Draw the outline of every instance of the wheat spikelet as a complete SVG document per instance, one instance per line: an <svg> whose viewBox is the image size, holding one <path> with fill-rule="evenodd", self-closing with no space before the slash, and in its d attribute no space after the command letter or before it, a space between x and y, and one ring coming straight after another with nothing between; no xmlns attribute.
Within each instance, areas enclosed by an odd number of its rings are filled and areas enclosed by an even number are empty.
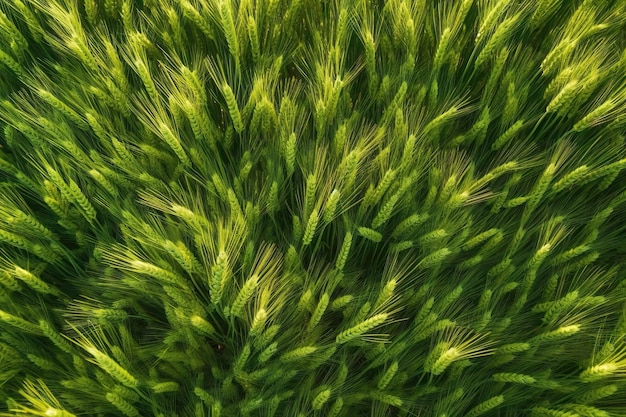
<svg viewBox="0 0 626 417"><path fill-rule="evenodd" d="M420 236L418 240L420 244L427 247L432 244L443 239L448 236L448 232L444 229L438 229L424 235Z"/></svg>
<svg viewBox="0 0 626 417"><path fill-rule="evenodd" d="M113 392L106 393L106 399L112 404L127 417L135 417L139 416L139 412L134 406L117 394Z"/></svg>
<svg viewBox="0 0 626 417"><path fill-rule="evenodd" d="M522 217L522 222L524 223L535 209L543 197L551 182L553 177L556 170L555 164L551 163L546 169L538 181L533 188L531 192L530 197L527 202L524 213Z"/></svg>
<svg viewBox="0 0 626 417"><path fill-rule="evenodd" d="M266 203L266 207L267 211L271 214L275 213L278 209L280 205L279 196L279 185L277 181L273 181L268 192Z"/></svg>
<svg viewBox="0 0 626 417"><path fill-rule="evenodd" d="M565 60L577 46L580 38L573 38L569 36L565 36L546 56L541 65L541 68L544 75L550 74L556 68L559 61L565 61Z"/></svg>
<svg viewBox="0 0 626 417"><path fill-rule="evenodd" d="M72 121L81 128L86 129L88 126L80 116L80 115L63 102L48 91L44 89L39 89L37 92L40 97L58 111Z"/></svg>
<svg viewBox="0 0 626 417"><path fill-rule="evenodd" d="M56 235L38 221L35 217L20 210L15 210L15 211L12 217L8 217L5 221L12 223L14 222L18 224L22 225L28 228L39 235L53 241L57 239Z"/></svg>
<svg viewBox="0 0 626 417"><path fill-rule="evenodd" d="M111 196L116 197L120 196L117 190L109 180L100 172L97 170L93 169L89 171L89 173L93 179L94 178Z"/></svg>
<svg viewBox="0 0 626 417"><path fill-rule="evenodd" d="M211 406L218 402L213 396L203 389L199 387L195 387L194 390L194 394L199 398L207 405Z"/></svg>
<svg viewBox="0 0 626 417"><path fill-rule="evenodd" d="M588 417L610 417L609 413L605 411L592 406L587 405L575 404L566 404L561 406L563 409L577 413L577 415Z"/></svg>
<svg viewBox="0 0 626 417"><path fill-rule="evenodd" d="M183 111L189 122L195 137L198 141L202 141L204 138L203 132L199 118L198 113L195 107L190 101L186 100L182 106Z"/></svg>
<svg viewBox="0 0 626 417"><path fill-rule="evenodd" d="M609 172L600 183L598 186L598 191L603 191L609 188L614 182L616 180L620 173L621 169L614 169L613 172Z"/></svg>
<svg viewBox="0 0 626 417"><path fill-rule="evenodd" d="M345 295L334 300L330 305L330 309L333 311L337 311L342 309L349 305L354 299L354 295Z"/></svg>
<svg viewBox="0 0 626 417"><path fill-rule="evenodd" d="M334 218L337 211L337 208L341 195L340 191L334 188L326 202L324 207L322 219L325 224L329 224Z"/></svg>
<svg viewBox="0 0 626 417"><path fill-rule="evenodd" d="M452 33L450 28L446 27L443 31L439 41L435 55L433 61L433 71L438 72L445 62L448 54L448 47L451 39Z"/></svg>
<svg viewBox="0 0 626 417"><path fill-rule="evenodd" d="M139 381L109 356L91 346L84 347L94 358L98 366L119 382L125 386L132 389L139 387Z"/></svg>
<svg viewBox="0 0 626 417"><path fill-rule="evenodd" d="M388 319L389 315L386 313L381 313L363 321L356 325L338 334L335 340L337 344L343 344L355 339L363 335L373 329L381 325Z"/></svg>
<svg viewBox="0 0 626 417"><path fill-rule="evenodd" d="M578 417L578 414L557 410L545 408L546 407L533 407L531 410L531 417Z"/></svg>
<svg viewBox="0 0 626 417"><path fill-rule="evenodd" d="M0 321L4 322L9 325L15 328L23 331L30 334L38 335L42 334L40 327L29 322L16 316L10 314L0 309Z"/></svg>
<svg viewBox="0 0 626 417"><path fill-rule="evenodd" d="M409 232L424 222L429 218L429 214L413 214L402 221L398 224L392 233L392 238L399 238L400 236L404 236Z"/></svg>
<svg viewBox="0 0 626 417"><path fill-rule="evenodd" d="M342 397L337 397L337 398L329 410L327 416L330 417L337 417L339 416L344 405L344 401Z"/></svg>
<svg viewBox="0 0 626 417"><path fill-rule="evenodd" d="M528 385L533 385L537 380L531 376L517 373L497 373L492 376L495 382L509 382Z"/></svg>
<svg viewBox="0 0 626 417"><path fill-rule="evenodd" d="M555 330L546 332L532 338L528 342L532 344L537 343L550 342L574 335L580 331L580 325L568 325L566 326L562 326Z"/></svg>
<svg viewBox="0 0 626 417"><path fill-rule="evenodd" d="M166 123L159 123L159 129L161 137L168 146L173 150L176 155L184 165L190 165L190 161L179 140L174 134L170 128Z"/></svg>
<svg viewBox="0 0 626 417"><path fill-rule="evenodd" d="M482 243L487 240L491 238L502 230L496 228L492 228L488 230L477 235L463 244L462 249L467 251Z"/></svg>
<svg viewBox="0 0 626 417"><path fill-rule="evenodd" d="M577 301L579 297L578 291L572 291L561 298L561 299L551 303L544 316L543 321L545 323L551 322L559 315Z"/></svg>
<svg viewBox="0 0 626 417"><path fill-rule="evenodd" d="M395 290L398 282L396 278L392 278L394 279L389 280L382 289L378 296L376 301L373 306L375 310L378 308L383 306L392 299Z"/></svg>
<svg viewBox="0 0 626 417"><path fill-rule="evenodd" d="M423 134L425 135L431 132L436 131L440 128L459 115L460 111L459 107L453 106L445 112L436 117L429 122L423 129Z"/></svg>
<svg viewBox="0 0 626 417"><path fill-rule="evenodd" d="M441 264L452 252L449 248L442 248L428 255L421 260L418 266L423 269L427 269L430 268L435 267Z"/></svg>
<svg viewBox="0 0 626 417"><path fill-rule="evenodd" d="M167 239L163 245L165 250L173 256L176 260L187 272L191 274L199 268L199 262L195 258L193 254L186 246L181 240L175 243Z"/></svg>
<svg viewBox="0 0 626 417"><path fill-rule="evenodd" d="M543 25L550 17L559 6L562 0L540 0L537 5L533 14L531 18L530 23L532 26L537 27Z"/></svg>
<svg viewBox="0 0 626 417"><path fill-rule="evenodd" d="M387 369L383 375L382 374L380 378L377 383L377 388L382 391L387 387L395 375L398 370L399 366L398 361L394 361Z"/></svg>
<svg viewBox="0 0 626 417"><path fill-rule="evenodd" d="M259 335L263 330L267 321L268 317L267 311L263 308L260 308L255 315L251 325L249 334L251 337L255 337Z"/></svg>
<svg viewBox="0 0 626 417"><path fill-rule="evenodd" d="M579 81L577 80L572 80L565 85L559 92L550 102L546 108L546 112L549 113L557 112L560 115L564 114L568 109L574 98L580 88Z"/></svg>
<svg viewBox="0 0 626 417"><path fill-rule="evenodd" d="M134 63L135 69L151 99L154 103L158 103L160 101L157 89L147 64L140 59L136 59Z"/></svg>
<svg viewBox="0 0 626 417"><path fill-rule="evenodd" d="M378 243L382 241L382 234L372 229L365 227L357 227L357 232L363 237L373 242Z"/></svg>
<svg viewBox="0 0 626 417"><path fill-rule="evenodd" d="M31 363L32 363L38 368L43 371L51 371L55 369L55 368L54 364L50 361L42 357L32 354L27 354L26 356Z"/></svg>
<svg viewBox="0 0 626 417"><path fill-rule="evenodd" d="M248 302L253 295L258 285L259 276L255 274L248 279L244 284L239 292L230 307L230 315L234 317L242 317L244 307Z"/></svg>
<svg viewBox="0 0 626 417"><path fill-rule="evenodd" d="M400 192L398 192L391 196L388 200L379 210L372 222L372 229L376 229L380 227L386 223L392 215L396 205L402 196Z"/></svg>
<svg viewBox="0 0 626 417"><path fill-rule="evenodd" d="M9 55L0 49L0 62L12 70L19 78L23 78L25 74L22 66Z"/></svg>
<svg viewBox="0 0 626 417"><path fill-rule="evenodd" d="M493 142L492 147L493 150L498 150L512 139L521 131L525 124L524 120L520 119L512 125Z"/></svg>
<svg viewBox="0 0 626 417"><path fill-rule="evenodd" d="M305 197L305 203L303 208L305 213L311 213L313 209L315 202L315 196L317 188L317 178L315 174L308 175L306 180Z"/></svg>
<svg viewBox="0 0 626 417"><path fill-rule="evenodd" d="M563 190L568 189L575 184L585 178L585 176L589 173L590 169L587 165L582 165L567 174L557 182L553 184L552 189L555 193L559 192Z"/></svg>
<svg viewBox="0 0 626 417"><path fill-rule="evenodd" d="M169 381L167 382L163 382L152 385L152 391L157 394L167 393L172 392L176 392L180 389L180 384L174 381Z"/></svg>
<svg viewBox="0 0 626 417"><path fill-rule="evenodd" d="M496 21L500 16L508 4L509 4L510 0L502 0L495 2L492 8L491 7L482 20L481 25L479 26L475 40L475 43L478 43L483 37L492 27Z"/></svg>
<svg viewBox="0 0 626 417"><path fill-rule="evenodd" d="M612 376L619 372L619 373L623 373L623 371L618 363L613 362L609 362L589 367L582 372L579 377L584 382L591 382L600 380L604 378Z"/></svg>
<svg viewBox="0 0 626 417"><path fill-rule="evenodd" d="M303 246L307 246L311 243L317 227L319 220L319 214L317 209L314 209L311 213L307 222L302 239Z"/></svg>
<svg viewBox="0 0 626 417"><path fill-rule="evenodd" d="M312 311L313 309L312 304L313 294L312 290L308 289L301 296L297 305L297 310L302 312L305 311Z"/></svg>
<svg viewBox="0 0 626 417"><path fill-rule="evenodd" d="M97 309L93 309L90 314L95 318L102 323L113 323L122 322L128 319L128 314L124 310L118 309L106 309L101 308Z"/></svg>
<svg viewBox="0 0 626 417"><path fill-rule="evenodd" d="M337 257L337 260L335 264L337 270L342 271L344 268L347 261L351 246L352 242L352 234L349 230L345 235L340 251Z"/></svg>
<svg viewBox="0 0 626 417"><path fill-rule="evenodd" d="M237 133L241 133L243 129L243 123L240 111L234 94L231 88L227 83L222 83L222 92L224 96L235 130Z"/></svg>
<svg viewBox="0 0 626 417"><path fill-rule="evenodd" d="M288 352L284 354L280 357L280 361L284 363L288 363L298 361L303 359L315 353L319 349L315 346L305 346L303 347L297 348Z"/></svg>
<svg viewBox="0 0 626 417"><path fill-rule="evenodd" d="M484 414L492 410L497 407L503 403L505 399L504 395L499 395L491 398L481 403L467 412L464 417L476 417Z"/></svg>
<svg viewBox="0 0 626 417"><path fill-rule="evenodd" d="M513 343L501 346L496 350L496 354L505 354L518 353L526 351L530 349L531 345L528 343L522 342L518 342L520 343Z"/></svg>
<svg viewBox="0 0 626 417"><path fill-rule="evenodd" d="M507 19L500 23L489 40L486 43L482 49L475 62L475 68L479 68L492 56L493 52L500 49L510 36L518 21L521 14L518 14Z"/></svg>
<svg viewBox="0 0 626 417"><path fill-rule="evenodd" d="M401 398L391 394L387 394L379 391L373 391L370 395L374 400L396 407L401 407L404 403Z"/></svg>
<svg viewBox="0 0 626 417"><path fill-rule="evenodd" d="M368 315L370 312L372 307L371 302L368 301L363 304L356 314L352 319L352 323L359 323L365 320Z"/></svg>
<svg viewBox="0 0 626 417"><path fill-rule="evenodd" d="M220 4L219 11L222 25L228 45L229 50L235 61L235 66L239 73L241 70L238 37L233 18L233 14L231 8L231 4L230 0L223 0Z"/></svg>
<svg viewBox="0 0 626 417"><path fill-rule="evenodd" d="M453 362L459 358L460 354L459 350L453 347L443 352L432 365L429 372L435 375L439 375L443 373Z"/></svg>
<svg viewBox="0 0 626 417"><path fill-rule="evenodd" d="M0 10L0 27L5 34L11 39L12 49L21 56L28 48L28 42L24 36L15 25L12 21L8 19L8 18L4 12Z"/></svg>
<svg viewBox="0 0 626 417"><path fill-rule="evenodd" d="M501 117L501 125L507 126L514 120L517 113L519 109L519 101L518 97L517 97L519 93L515 91L515 85L511 82L509 85L507 92L507 97L505 105Z"/></svg>
<svg viewBox="0 0 626 417"><path fill-rule="evenodd" d="M258 361L262 364L266 362L274 356L278 349L278 342L274 342L271 344L261 352L259 356Z"/></svg>
<svg viewBox="0 0 626 417"><path fill-rule="evenodd" d="M234 369L236 373L238 373L242 370L249 358L251 353L251 347L247 342L242 349L234 364Z"/></svg>
<svg viewBox="0 0 626 417"><path fill-rule="evenodd" d="M0 290L3 290L4 288L8 289L12 291L19 291L21 288L19 284L17 282L13 277L12 275L5 271L1 270L0 271L0 283L4 287L0 287Z"/></svg>
<svg viewBox="0 0 626 417"><path fill-rule="evenodd" d="M312 406L313 410L321 410L321 409L326 403L330 398L332 392L330 389L326 389L322 391L317 395L315 397L312 401Z"/></svg>
<svg viewBox="0 0 626 417"><path fill-rule="evenodd" d="M66 185L58 174L55 176L62 182L58 183L62 193L69 200L82 209L83 214L88 221L93 222L96 217L96 212L94 208L80 188L72 179L69 179L69 185Z"/></svg>
<svg viewBox="0 0 626 417"><path fill-rule="evenodd" d="M590 404L600 400L607 397L614 395L618 390L618 386L615 384L611 384L609 385L605 385L593 388L581 394L576 398L577 402L586 404Z"/></svg>
<svg viewBox="0 0 626 417"><path fill-rule="evenodd" d="M26 23L31 34L36 42L38 43L42 41L44 32L36 17L30 9L20 0L13 0L14 5L21 15L23 19Z"/></svg>
<svg viewBox="0 0 626 417"><path fill-rule="evenodd" d="M576 123L572 129L576 132L581 132L591 127L599 124L606 120L607 117L615 107L616 103L612 97L591 111Z"/></svg>
<svg viewBox="0 0 626 417"><path fill-rule="evenodd" d="M210 335L214 335L216 332L214 326L206 320L198 315L193 315L189 320L190 324L196 329L200 331L203 334Z"/></svg>
<svg viewBox="0 0 626 417"><path fill-rule="evenodd" d="M211 27L201 14L196 9L189 1L185 0L180 2L183 11L183 15L197 26L206 37L210 39L214 39L214 35Z"/></svg>
<svg viewBox="0 0 626 417"><path fill-rule="evenodd" d="M251 50L252 52L253 62L258 63L260 62L261 53L260 48L260 44L257 25L256 21L252 15L248 17L247 27L248 35L250 42Z"/></svg>
<svg viewBox="0 0 626 417"><path fill-rule="evenodd" d="M610 176L615 175L619 172L626 167L626 158L612 163L595 169L588 173L579 181L579 185L583 185L595 180L604 176Z"/></svg>
<svg viewBox="0 0 626 417"><path fill-rule="evenodd" d="M317 326L321 320L322 317L328 306L330 299L329 293L324 293L320 299L311 317L307 327L307 331L309 332Z"/></svg>
<svg viewBox="0 0 626 417"><path fill-rule="evenodd" d="M292 175L295 171L296 163L296 151L297 139L296 135L293 131L289 136L289 137L285 144L285 161L288 175Z"/></svg>
<svg viewBox="0 0 626 417"><path fill-rule="evenodd" d="M539 268L550 251L552 247L552 244L547 243L537 250L533 256L528 262L528 269L530 274L534 274Z"/></svg>

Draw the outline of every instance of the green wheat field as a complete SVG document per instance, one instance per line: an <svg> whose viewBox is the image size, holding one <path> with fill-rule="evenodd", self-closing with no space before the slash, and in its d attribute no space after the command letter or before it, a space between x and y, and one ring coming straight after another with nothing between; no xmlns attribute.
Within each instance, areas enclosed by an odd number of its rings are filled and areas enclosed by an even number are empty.
<svg viewBox="0 0 626 417"><path fill-rule="evenodd" d="M121 417L626 417L626 0L0 0L0 416Z"/></svg>

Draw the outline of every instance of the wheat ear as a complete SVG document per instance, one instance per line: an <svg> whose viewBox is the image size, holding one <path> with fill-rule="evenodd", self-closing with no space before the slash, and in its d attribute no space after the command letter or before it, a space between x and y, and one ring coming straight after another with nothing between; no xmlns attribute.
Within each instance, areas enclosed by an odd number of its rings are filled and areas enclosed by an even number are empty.
<svg viewBox="0 0 626 417"><path fill-rule="evenodd" d="M498 395L487 400L481 403L475 407L470 410L464 417L476 417L484 414L492 410L497 407L503 403L505 399L504 395Z"/></svg>
<svg viewBox="0 0 626 417"><path fill-rule="evenodd" d="M109 356L92 346L87 346L86 349L95 359L97 364L101 368L116 380L125 386L131 388L137 388L139 385L139 381Z"/></svg>
<svg viewBox="0 0 626 417"><path fill-rule="evenodd" d="M336 338L336 344L344 344L357 338L363 335L369 331L381 325L388 319L389 315L386 313L381 313L366 320L340 333Z"/></svg>
<svg viewBox="0 0 626 417"><path fill-rule="evenodd" d="M139 416L138 410L131 404L119 395L113 392L106 393L106 399L112 404L127 417L135 417Z"/></svg>
<svg viewBox="0 0 626 417"><path fill-rule="evenodd" d="M242 317L243 311L246 304L254 294L258 285L259 276L255 274L248 279L244 284L231 306L230 311L230 315L236 317Z"/></svg>
<svg viewBox="0 0 626 417"><path fill-rule="evenodd" d="M319 349L315 346L305 346L293 350L286 353L281 356L280 359L281 362L288 363L301 360L315 353Z"/></svg>
<svg viewBox="0 0 626 417"><path fill-rule="evenodd" d="M233 122L233 127L237 133L241 133L243 129L243 123L242 118L236 98L231 88L227 83L222 83L222 92L224 96L231 118Z"/></svg>

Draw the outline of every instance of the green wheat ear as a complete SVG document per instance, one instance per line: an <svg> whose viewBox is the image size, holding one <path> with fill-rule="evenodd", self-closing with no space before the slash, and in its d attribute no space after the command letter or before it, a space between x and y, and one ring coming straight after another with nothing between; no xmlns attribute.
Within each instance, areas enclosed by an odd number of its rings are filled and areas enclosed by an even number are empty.
<svg viewBox="0 0 626 417"><path fill-rule="evenodd" d="M0 12L0 416L332 416L552 416L626 416L625 288L626 128L626 0L367 1L129 0L2 0Z"/></svg>

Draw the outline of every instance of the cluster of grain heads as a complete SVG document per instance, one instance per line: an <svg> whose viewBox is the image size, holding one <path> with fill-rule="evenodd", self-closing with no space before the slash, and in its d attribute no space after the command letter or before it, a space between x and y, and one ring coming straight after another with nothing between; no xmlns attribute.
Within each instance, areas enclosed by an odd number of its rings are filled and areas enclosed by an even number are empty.
<svg viewBox="0 0 626 417"><path fill-rule="evenodd" d="M4 0L0 10L0 416L360 416L618 416L626 414L622 393L626 390L625 229L621 221L625 207L626 47L626 5L623 1L495 0L440 2L401 0L360 1L104 0L64 1Z"/></svg>

